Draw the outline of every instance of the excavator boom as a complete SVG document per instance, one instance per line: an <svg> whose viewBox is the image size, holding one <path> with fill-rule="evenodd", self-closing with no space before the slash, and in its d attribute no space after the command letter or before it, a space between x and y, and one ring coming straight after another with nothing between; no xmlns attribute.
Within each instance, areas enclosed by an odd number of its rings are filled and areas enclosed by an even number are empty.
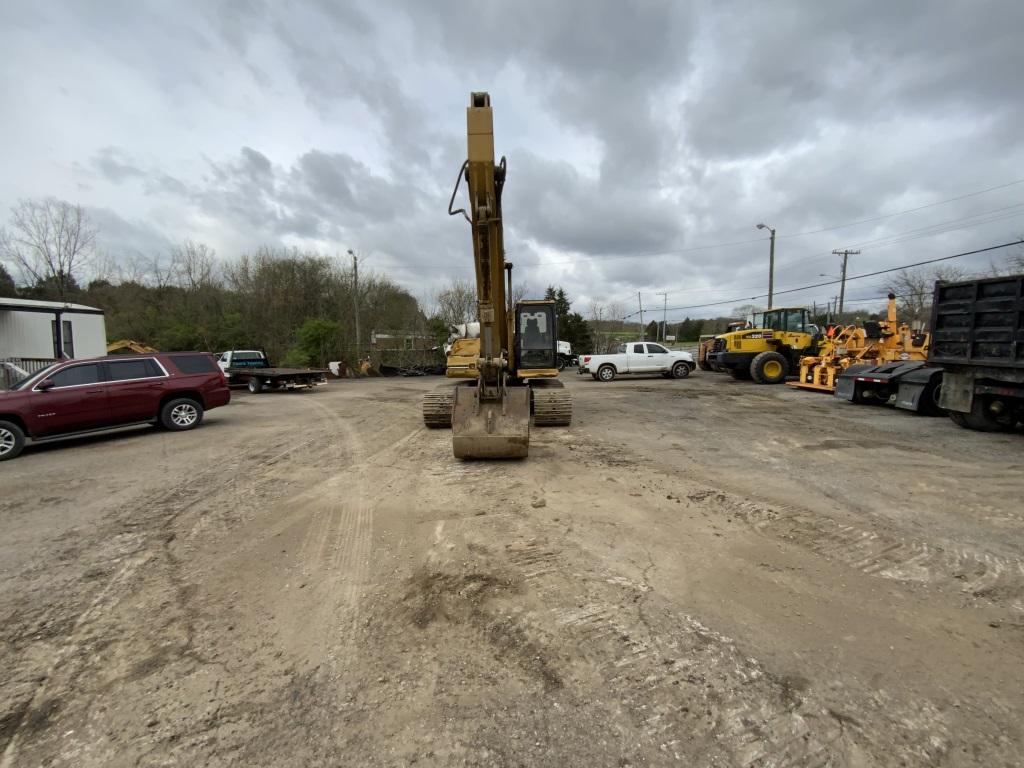
<svg viewBox="0 0 1024 768"><path fill-rule="evenodd" d="M467 116L467 159L460 174L467 182L470 210L448 211L464 214L471 226L477 289L477 318L480 324L480 336L476 386L456 387L452 413L453 451L457 458L517 458L527 456L529 447L530 393L528 387L507 387L510 374L514 369L511 312L507 304L501 204L501 194L505 176L505 161L495 164L492 112L488 93L471 93Z"/></svg>

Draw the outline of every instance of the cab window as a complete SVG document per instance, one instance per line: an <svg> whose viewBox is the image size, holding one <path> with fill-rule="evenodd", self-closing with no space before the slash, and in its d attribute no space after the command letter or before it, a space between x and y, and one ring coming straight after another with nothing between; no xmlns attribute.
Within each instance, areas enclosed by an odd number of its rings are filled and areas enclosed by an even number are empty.
<svg viewBox="0 0 1024 768"><path fill-rule="evenodd" d="M789 310L785 313L786 319L785 329L791 332L800 332L804 331L804 314L803 310L798 309L794 310Z"/></svg>
<svg viewBox="0 0 1024 768"><path fill-rule="evenodd" d="M520 310L519 317L520 342L523 350L544 350L555 347L552 338L548 312L542 309L537 311Z"/></svg>
<svg viewBox="0 0 1024 768"><path fill-rule="evenodd" d="M657 344L652 344L648 343L647 346L647 352L657 354L667 354L668 350L661 346Z"/></svg>
<svg viewBox="0 0 1024 768"><path fill-rule="evenodd" d="M644 345L642 344L633 344L633 353L638 354L645 354Z"/></svg>
<svg viewBox="0 0 1024 768"><path fill-rule="evenodd" d="M53 383L55 388L60 388L98 383L100 381L99 368L99 364L85 364L68 367L61 370L48 377Z"/></svg>

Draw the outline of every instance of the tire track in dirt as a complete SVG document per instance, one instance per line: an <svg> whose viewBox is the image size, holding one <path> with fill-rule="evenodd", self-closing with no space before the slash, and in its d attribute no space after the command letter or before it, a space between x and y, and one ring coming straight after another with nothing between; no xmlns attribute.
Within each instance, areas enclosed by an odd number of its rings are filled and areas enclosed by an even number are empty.
<svg viewBox="0 0 1024 768"><path fill-rule="evenodd" d="M901 582L933 583L969 596L1008 606L1013 611L1024 612L1024 560L1000 555L951 542L927 541L902 536L896 531L878 529L841 522L827 515L790 505L776 505L744 498L716 489L707 488L687 495L689 501L720 516L730 516L744 521L760 534L806 548L832 561L837 561L866 574Z"/></svg>

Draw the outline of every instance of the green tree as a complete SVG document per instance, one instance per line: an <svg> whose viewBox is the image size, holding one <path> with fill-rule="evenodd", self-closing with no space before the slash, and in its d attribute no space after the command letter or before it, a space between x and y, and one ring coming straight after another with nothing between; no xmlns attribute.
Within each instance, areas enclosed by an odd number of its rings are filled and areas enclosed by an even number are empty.
<svg viewBox="0 0 1024 768"><path fill-rule="evenodd" d="M15 282L3 263L0 263L0 297L17 297L17 290Z"/></svg>
<svg viewBox="0 0 1024 768"><path fill-rule="evenodd" d="M319 367L325 367L330 359L335 359L342 344L343 329L340 323L320 318L311 318L306 320L297 332L297 343L295 348L301 352L306 359L307 363L312 362Z"/></svg>
<svg viewBox="0 0 1024 768"><path fill-rule="evenodd" d="M658 337L658 332L659 324L655 321L649 322L644 330L644 340L656 341Z"/></svg>

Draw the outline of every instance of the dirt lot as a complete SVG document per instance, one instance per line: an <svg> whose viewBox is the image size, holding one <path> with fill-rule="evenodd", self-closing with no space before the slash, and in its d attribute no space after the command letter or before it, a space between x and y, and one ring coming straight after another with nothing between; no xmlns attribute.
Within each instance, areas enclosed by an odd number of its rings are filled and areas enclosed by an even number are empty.
<svg viewBox="0 0 1024 768"><path fill-rule="evenodd" d="M690 381L622 380L607 385L567 375L578 409L572 429L534 430L529 460L512 463L459 463L450 457L450 434L420 428L419 399L437 378L336 382L314 393L238 394L195 432L170 434L147 429L37 448L0 467L0 766L365 766L420 765L541 766L1024 765L1024 436L972 434L947 421L838 402L831 397L697 373Z"/></svg>

